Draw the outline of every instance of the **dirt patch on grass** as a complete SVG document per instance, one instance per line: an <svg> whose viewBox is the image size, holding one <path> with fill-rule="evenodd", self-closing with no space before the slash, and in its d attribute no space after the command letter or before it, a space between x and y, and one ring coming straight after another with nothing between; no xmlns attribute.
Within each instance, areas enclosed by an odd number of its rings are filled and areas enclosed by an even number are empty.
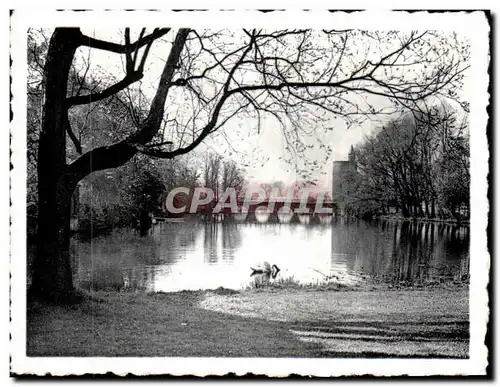
<svg viewBox="0 0 500 387"><path fill-rule="evenodd" d="M238 293L228 296L209 293L200 301L200 306L204 309L242 316L258 317L270 320L292 322L316 320L364 320L417 321L456 319L468 320L469 305L468 300L468 291L464 290L458 291L454 290L424 291L411 290L406 291L326 291L280 290L272 289L268 291L250 291Z"/></svg>
<svg viewBox="0 0 500 387"><path fill-rule="evenodd" d="M261 318L272 321L278 321L290 328L288 329L305 343L313 343L321 345L324 354L339 357L376 357L388 356L409 357L450 357L467 358L469 350L469 313L468 290L447 290L441 289L438 291L418 290L398 291L344 291L340 292L328 291L281 291L277 290L245 292L228 297L208 293L204 299L200 301L200 307L213 311L250 318Z"/></svg>

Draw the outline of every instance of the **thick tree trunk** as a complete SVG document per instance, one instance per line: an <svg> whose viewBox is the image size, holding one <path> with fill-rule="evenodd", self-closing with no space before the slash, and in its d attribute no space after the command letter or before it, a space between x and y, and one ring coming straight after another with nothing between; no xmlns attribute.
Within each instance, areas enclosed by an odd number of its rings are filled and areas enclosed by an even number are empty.
<svg viewBox="0 0 500 387"><path fill-rule="evenodd" d="M40 134L38 160L38 188L39 202L37 244L37 248L30 292L34 296L48 299L58 302L66 302L74 297L69 250L70 232L70 216L71 196L76 185L68 173L66 161L66 136L67 108L66 99L68 76L70 68L77 46L74 42L79 33L78 29L67 28L56 29L51 39L45 65L46 93L42 130Z"/></svg>
<svg viewBox="0 0 500 387"><path fill-rule="evenodd" d="M70 214L72 187L60 184L54 189L44 189L39 193L40 201L38 223L37 253L34 265L32 285L30 291L31 295L60 303L66 303L77 299L74 290L72 275L70 251Z"/></svg>
<svg viewBox="0 0 500 387"><path fill-rule="evenodd" d="M140 129L126 139L113 145L96 148L86 153L69 165L66 162L66 133L69 129L68 110L70 103L67 97L68 77L76 49L82 44L82 35L79 28L56 28L50 40L44 71L46 86L42 129L40 133L38 156L38 183L39 205L37 247L30 294L36 297L43 298L62 303L77 301L79 297L74 292L69 248L70 244L70 225L71 197L78 181L94 171L121 166L128 161L138 152L133 143L144 144L151 140L158 131L164 111L164 106L172 78L189 31L183 28L178 32L172 49L161 76L160 82L148 116ZM82 103L89 103L93 99L87 96ZM72 102L79 101L77 96Z"/></svg>
<svg viewBox="0 0 500 387"><path fill-rule="evenodd" d="M144 236L148 235L149 231L151 228L152 224L150 216L148 211L144 209L142 209L140 213L140 236Z"/></svg>

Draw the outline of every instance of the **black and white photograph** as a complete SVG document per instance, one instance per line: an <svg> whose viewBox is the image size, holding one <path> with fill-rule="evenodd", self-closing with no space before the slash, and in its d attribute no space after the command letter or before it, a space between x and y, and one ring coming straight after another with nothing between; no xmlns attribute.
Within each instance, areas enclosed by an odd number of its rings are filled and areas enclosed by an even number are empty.
<svg viewBox="0 0 500 387"><path fill-rule="evenodd" d="M487 140L490 50L490 14L486 11L461 12L228 10L210 11L13 11L11 15L11 249L10 253L11 373L18 375L218 375L311 376L324 377L364 375L389 376L484 375L488 364L487 332L490 255L487 248L489 148Z"/></svg>

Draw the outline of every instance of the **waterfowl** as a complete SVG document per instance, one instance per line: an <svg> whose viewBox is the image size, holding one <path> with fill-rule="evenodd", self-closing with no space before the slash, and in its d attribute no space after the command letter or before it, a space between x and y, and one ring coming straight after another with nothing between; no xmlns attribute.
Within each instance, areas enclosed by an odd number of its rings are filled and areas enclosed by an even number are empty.
<svg viewBox="0 0 500 387"><path fill-rule="evenodd" d="M270 274L274 279L280 270L278 266L274 264L272 266L267 262L265 262L260 265L255 266L250 268L252 271L252 275L257 274Z"/></svg>

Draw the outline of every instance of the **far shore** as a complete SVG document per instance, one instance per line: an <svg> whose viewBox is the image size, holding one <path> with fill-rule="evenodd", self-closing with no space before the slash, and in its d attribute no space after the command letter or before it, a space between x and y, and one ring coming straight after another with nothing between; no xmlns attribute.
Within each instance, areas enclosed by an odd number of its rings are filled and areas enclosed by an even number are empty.
<svg viewBox="0 0 500 387"><path fill-rule="evenodd" d="M392 215L378 215L374 217L374 219L385 220L399 221L422 222L436 223L447 224L458 226L464 226L469 227L470 223L470 219L463 219L459 220L452 218L437 218L415 217L405 217L401 215L394 214Z"/></svg>

